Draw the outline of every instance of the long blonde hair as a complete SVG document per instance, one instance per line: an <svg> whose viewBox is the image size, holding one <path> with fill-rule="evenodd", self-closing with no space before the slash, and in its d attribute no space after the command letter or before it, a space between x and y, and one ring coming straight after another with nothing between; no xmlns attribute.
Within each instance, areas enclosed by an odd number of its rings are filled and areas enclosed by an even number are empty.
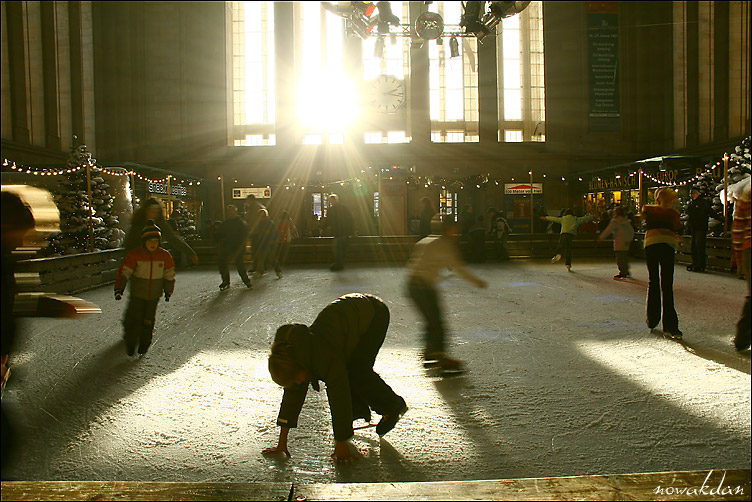
<svg viewBox="0 0 752 502"><path fill-rule="evenodd" d="M678 198L676 192L673 188L667 187L661 187L656 190L654 196L657 205L664 207L671 207L675 203Z"/></svg>

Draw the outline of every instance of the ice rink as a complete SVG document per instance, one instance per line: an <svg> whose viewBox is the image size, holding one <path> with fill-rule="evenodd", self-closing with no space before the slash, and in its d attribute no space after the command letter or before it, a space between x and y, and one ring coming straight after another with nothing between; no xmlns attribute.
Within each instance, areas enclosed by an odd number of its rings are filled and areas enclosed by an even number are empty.
<svg viewBox="0 0 752 502"><path fill-rule="evenodd" d="M649 333L643 321L647 273L641 260L633 263L633 281L614 281L614 261L575 259L572 273L547 261L520 260L469 266L490 284L481 291L448 272L441 286L452 355L467 361L468 374L444 380L422 369L421 320L405 294L405 267L352 266L336 274L321 266L288 268L281 280L268 273L248 291L233 271L231 290L219 292L219 272L209 267L178 271L174 298L159 305L153 346L142 359L126 357L120 322L126 302L113 300L111 285L76 295L99 305L104 313L74 320L24 319L3 402L17 423L19 448L3 471L4 479L325 483L470 480L750 467L750 352L736 353L730 342L746 293L746 283L727 273L694 274L676 266L675 295L684 344ZM361 458L352 466L337 467L330 457L333 442L326 393L310 391L298 427L290 432L291 459L261 456L261 449L276 444L278 429L275 422L282 391L269 377L265 358L277 326L290 322L311 323L319 311L338 296L353 292L378 294L391 309L391 325L375 369L407 402L410 410L390 433L380 440L373 429L358 430L351 442Z"/></svg>

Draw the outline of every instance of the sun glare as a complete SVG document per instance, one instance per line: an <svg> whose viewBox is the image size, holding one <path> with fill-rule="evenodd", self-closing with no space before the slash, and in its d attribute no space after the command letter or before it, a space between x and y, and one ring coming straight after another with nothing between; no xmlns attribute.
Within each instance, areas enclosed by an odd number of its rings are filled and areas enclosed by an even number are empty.
<svg viewBox="0 0 752 502"><path fill-rule="evenodd" d="M306 130L315 130L323 132L344 132L359 114L359 109L357 95L355 87L351 82L340 75L322 75L319 80L312 82L305 82L301 84L298 91L299 113L299 121Z"/></svg>

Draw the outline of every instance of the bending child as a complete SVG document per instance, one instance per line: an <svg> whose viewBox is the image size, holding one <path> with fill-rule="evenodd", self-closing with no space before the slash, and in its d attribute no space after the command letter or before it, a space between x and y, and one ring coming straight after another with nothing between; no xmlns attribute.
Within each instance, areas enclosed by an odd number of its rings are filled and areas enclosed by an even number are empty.
<svg viewBox="0 0 752 502"><path fill-rule="evenodd" d="M310 327L303 324L287 324L278 328L269 358L269 369L272 379L285 389L277 422L281 429L277 446L264 449L262 454L283 453L290 457L287 442L290 427L295 429L310 384L316 391L320 391L319 380L325 383L332 418L335 446L332 456L340 463L350 463L354 457L347 442L354 435L352 422L360 417L370 423L370 409L383 416L375 428L380 437L390 431L407 409L404 399L396 394L373 369L376 358L385 338L390 319L389 310L382 300L372 295L355 293L340 297L322 310Z"/></svg>

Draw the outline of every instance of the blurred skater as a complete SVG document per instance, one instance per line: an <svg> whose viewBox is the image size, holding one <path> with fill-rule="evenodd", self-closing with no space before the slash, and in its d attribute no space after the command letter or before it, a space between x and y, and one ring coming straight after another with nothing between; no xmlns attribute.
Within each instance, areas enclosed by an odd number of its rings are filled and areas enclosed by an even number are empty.
<svg viewBox="0 0 752 502"><path fill-rule="evenodd" d="M329 198L329 206L324 226L330 230L334 238L333 243L333 249L334 261L330 268L331 271L338 271L343 270L345 264L347 251L350 237L354 234L354 227L352 214L347 206L341 203L337 194L331 194Z"/></svg>
<svg viewBox="0 0 752 502"><path fill-rule="evenodd" d="M238 214L237 207L233 204L229 204L226 208L226 219L222 224L219 233L218 247L219 251L218 255L219 269L222 281L218 288L221 290L227 290L230 286L229 262L233 262L241 279L248 289L252 289L251 281L248 276L244 260L247 239L248 237L248 228L245 221Z"/></svg>
<svg viewBox="0 0 752 502"><path fill-rule="evenodd" d="M614 278L614 280L624 280L631 277L629 261L629 252L634 236L634 229L631 222L626 216L626 212L623 207L619 206L614 209L613 217L597 239L600 242L613 233L613 243L616 261L619 272Z"/></svg>
<svg viewBox="0 0 752 502"><path fill-rule="evenodd" d="M677 199L676 193L672 188L662 187L655 191L655 196L656 205L646 205L641 209L646 228L644 244L645 258L649 276L649 285L647 295L647 325L652 331L662 319L664 336L677 340L681 340L683 335L678 326L678 317L674 307L673 282L675 253L678 239L677 233L681 230L680 214L672 207Z"/></svg>
<svg viewBox="0 0 752 502"><path fill-rule="evenodd" d="M174 290L175 280L175 265L170 253L161 247L161 229L151 221L142 230L141 236L142 246L128 252L119 268L114 288L115 299L120 300L128 283L130 283L130 294L123 320L124 334L127 355L133 356L137 348L140 355L145 354L151 344L158 302L164 291L165 301L168 302Z"/></svg>
<svg viewBox="0 0 752 502"><path fill-rule="evenodd" d="M420 202L421 206L419 217L420 221L420 239L428 236L431 232L431 221L433 217L437 212L435 206L428 197L422 197Z"/></svg>
<svg viewBox="0 0 752 502"><path fill-rule="evenodd" d="M462 366L461 361L446 356L446 333L439 295L436 285L439 281L439 273L444 268L450 268L461 277L480 288L485 288L488 284L468 271L462 262L457 245L460 234L459 225L447 219L442 223L438 215L432 220L432 230L441 235L431 235L417 242L412 252L408 266L407 292L424 318L425 324L424 345L424 361L427 366L437 366L443 370L460 370Z"/></svg>
<svg viewBox="0 0 752 502"><path fill-rule="evenodd" d="M732 246L740 251L747 285L747 294L740 318L737 323L736 332L733 343L737 350L741 351L750 348L750 338L752 331L752 305L750 296L752 295L751 250L751 238L750 234L751 224L751 192L750 177L743 186L740 181L735 197L734 218L732 226Z"/></svg>
<svg viewBox="0 0 752 502"><path fill-rule="evenodd" d="M295 429L310 384L316 391L320 391L319 380L326 384L335 441L333 457L339 463L350 463L355 457L350 449L348 440L354 435L352 423L358 417L370 422L370 408L382 416L375 430L381 436L389 432L407 410L406 402L392 390L372 368L385 338L390 319L389 310L382 300L372 295L355 293L343 296L326 306L309 327L303 324L287 324L278 328L269 358L269 369L272 379L285 389L277 422L281 429L277 446L264 449L262 454L283 453L290 457L287 442L290 427Z"/></svg>
<svg viewBox="0 0 752 502"><path fill-rule="evenodd" d="M1 266L2 290L0 299L2 312L0 337L2 362L0 366L3 390L9 373L9 358L12 353L17 335L16 315L14 311L14 302L16 295L15 270L15 258L11 252L22 245L25 234L35 226L34 218L30 210L15 193L3 191L1 197L1 235L2 261ZM0 434L1 439L2 463L3 468L8 467L12 451L15 445L15 436L14 429L7 415L5 406L0 404L1 429Z"/></svg>
<svg viewBox="0 0 752 502"><path fill-rule="evenodd" d="M550 221L561 225L559 241L554 256L551 260L551 263L557 263L564 256L567 270L571 272L572 256L572 240L576 237L579 226L594 219L594 215L590 214L577 218L571 209L565 209L563 217L541 216L540 219Z"/></svg>
<svg viewBox="0 0 752 502"><path fill-rule="evenodd" d="M170 225L164 217L164 212L161 204L156 198L149 198L134 212L131 221L130 228L126 236L124 245L126 252L142 247L141 232L150 220L159 227L165 240L173 247L188 256L193 265L197 265L199 261L196 252L179 235Z"/></svg>
<svg viewBox="0 0 752 502"><path fill-rule="evenodd" d="M277 228L278 235L275 253L274 265L276 274L278 278L282 278L282 268L286 263L288 253L293 238L298 238L298 232L293 220L289 215L288 211L283 211L280 216Z"/></svg>
<svg viewBox="0 0 752 502"><path fill-rule="evenodd" d="M257 218L255 240L257 246L253 253L254 265L253 277L260 278L272 264L275 258L275 251L277 239L277 230L276 226L269 216L267 209L259 209Z"/></svg>

